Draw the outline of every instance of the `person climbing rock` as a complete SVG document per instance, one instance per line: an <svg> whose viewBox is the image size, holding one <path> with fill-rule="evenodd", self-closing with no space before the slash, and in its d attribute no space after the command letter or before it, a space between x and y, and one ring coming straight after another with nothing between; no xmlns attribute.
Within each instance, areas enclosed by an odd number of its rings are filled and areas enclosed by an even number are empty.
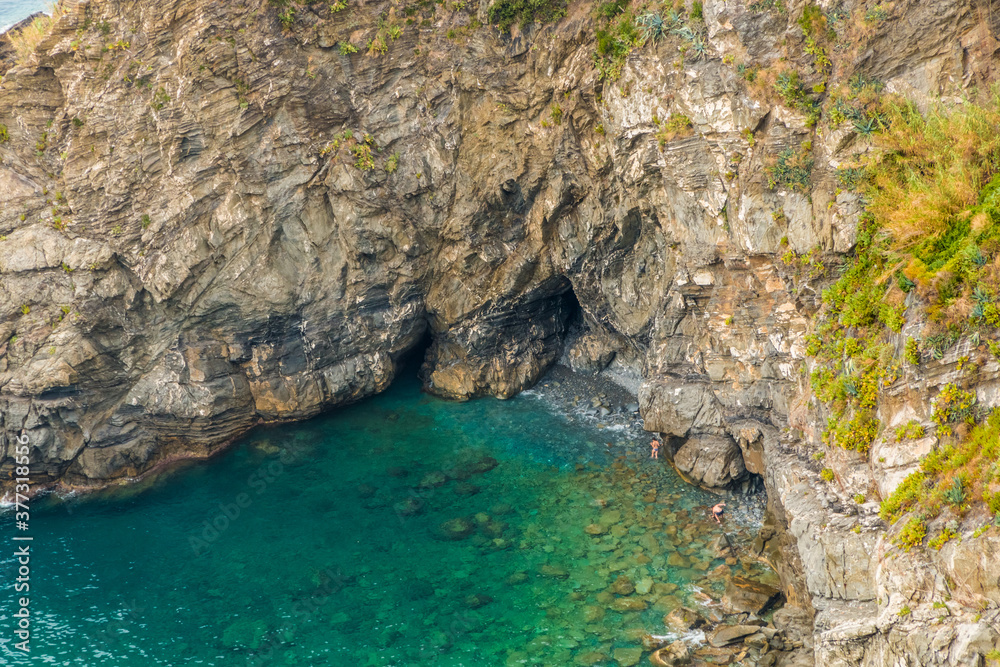
<svg viewBox="0 0 1000 667"><path fill-rule="evenodd" d="M651 453L650 458L654 459L658 459L658 452L660 447L660 443L658 439L654 438L650 443L651 449Z"/></svg>
<svg viewBox="0 0 1000 667"><path fill-rule="evenodd" d="M725 502L721 502L715 505L712 509L712 514L717 523L721 524L721 516L723 515L726 504Z"/></svg>

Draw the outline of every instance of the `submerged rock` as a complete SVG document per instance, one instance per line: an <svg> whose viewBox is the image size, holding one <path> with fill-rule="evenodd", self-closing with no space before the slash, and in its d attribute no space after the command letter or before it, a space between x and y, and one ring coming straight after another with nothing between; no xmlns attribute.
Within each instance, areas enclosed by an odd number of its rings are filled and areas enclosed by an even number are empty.
<svg viewBox="0 0 1000 667"><path fill-rule="evenodd" d="M366 499L373 497L377 493L378 489L370 484L361 484L356 488L359 498Z"/></svg>
<svg viewBox="0 0 1000 667"><path fill-rule="evenodd" d="M478 494L481 490L481 487L467 482L461 481L454 484L453 490L456 495L463 496L470 496Z"/></svg>
<svg viewBox="0 0 1000 667"><path fill-rule="evenodd" d="M406 517L415 515L421 513L425 507L425 503L420 497L411 496L394 504L393 509L398 516Z"/></svg>
<svg viewBox="0 0 1000 667"><path fill-rule="evenodd" d="M523 583L529 580L529 576L527 572L520 571L510 574L505 580L507 584L511 585L515 585Z"/></svg>
<svg viewBox="0 0 1000 667"><path fill-rule="evenodd" d="M609 606L612 609L619 612L634 612L643 611L648 608L648 604L642 599L634 597L621 597L613 600Z"/></svg>
<svg viewBox="0 0 1000 667"><path fill-rule="evenodd" d="M631 667L638 664L642 657L643 650L640 648L617 648L613 650L613 657L618 662L621 667Z"/></svg>
<svg viewBox="0 0 1000 667"><path fill-rule="evenodd" d="M484 594L471 594L463 598L463 605L470 609L477 609L493 602L493 598L491 596Z"/></svg>
<svg viewBox="0 0 1000 667"><path fill-rule="evenodd" d="M437 536L443 539L448 540L455 541L464 539L472 535L476 529L476 524L472 521L463 517L459 517L441 523L438 527Z"/></svg>
<svg viewBox="0 0 1000 667"><path fill-rule="evenodd" d="M612 593L618 595L631 595L636 589L632 581L626 575L619 575L607 590Z"/></svg>
<svg viewBox="0 0 1000 667"><path fill-rule="evenodd" d="M544 576L562 579L569 578L569 571L564 567L560 565L544 564L539 569L539 573Z"/></svg>
<svg viewBox="0 0 1000 667"><path fill-rule="evenodd" d="M444 485L448 481L448 477L444 472L438 471L432 471L424 475L421 479L418 485L421 488L436 488Z"/></svg>

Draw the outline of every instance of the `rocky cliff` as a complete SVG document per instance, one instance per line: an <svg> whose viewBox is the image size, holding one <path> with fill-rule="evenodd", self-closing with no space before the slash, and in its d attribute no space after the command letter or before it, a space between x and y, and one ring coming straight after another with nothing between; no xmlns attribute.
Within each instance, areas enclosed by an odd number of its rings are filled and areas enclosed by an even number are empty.
<svg viewBox="0 0 1000 667"><path fill-rule="evenodd" d="M934 437L898 443L886 431L865 455L821 444L827 416L808 383L807 339L837 268L854 246L862 202L838 180L838 169L870 150L870 126L824 112L828 91L860 74L922 104L990 82L1000 20L984 2L819 3L729 0L662 7L666 27L643 41L612 33L628 3L572 3L557 21L493 28L487 3L334 2L63 0L64 12L28 58L6 62L0 98L0 300L0 454L6 479L13 466L12 436L28 434L38 485L91 486L140 475L173 458L208 455L258 423L302 419L378 392L392 381L401 355L425 345L426 389L446 397L510 396L531 385L561 354L570 321L586 329L568 353L574 365L594 372L614 358L643 376L638 399L648 429L666 434L678 468L699 484L736 489L753 473L764 480L779 530L765 545L786 580L786 596L815 627L806 644L818 665L978 665L1000 645L1000 537L995 530L935 549L897 550L874 501L888 495L934 444ZM900 377L878 405L882 424L929 418L931 397L959 374L966 343ZM981 405L998 405L996 360L984 358L976 386ZM816 10L835 36L809 32ZM834 481L821 481L817 452L824 452Z"/></svg>

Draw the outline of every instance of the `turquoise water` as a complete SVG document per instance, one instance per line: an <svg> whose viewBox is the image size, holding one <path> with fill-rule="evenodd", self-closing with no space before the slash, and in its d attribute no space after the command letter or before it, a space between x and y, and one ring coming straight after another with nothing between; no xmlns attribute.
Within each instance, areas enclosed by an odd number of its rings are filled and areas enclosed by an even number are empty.
<svg viewBox="0 0 1000 667"><path fill-rule="evenodd" d="M530 393L508 401L446 402L421 393L415 379L403 379L375 399L302 424L261 430L215 460L187 464L149 483L80 498L40 500L32 507L32 664L81 665L567 665L578 659L604 666L616 649L639 647L642 633L665 634L662 615L680 604L701 605L714 584L706 575L723 563L708 544L720 534L705 510L717 499L682 483L664 462L650 461L644 435L627 429L611 430L567 418L540 394ZM12 646L14 592L5 585L0 618L0 664L29 664ZM11 515L0 516L3 581L14 580ZM625 596L608 590L623 574L639 591ZM457 540L447 539L441 525L450 520Z"/></svg>
<svg viewBox="0 0 1000 667"><path fill-rule="evenodd" d="M4 29L9 26L25 18L35 12L42 11L49 12L53 3L49 0L0 0L0 30Z"/></svg>

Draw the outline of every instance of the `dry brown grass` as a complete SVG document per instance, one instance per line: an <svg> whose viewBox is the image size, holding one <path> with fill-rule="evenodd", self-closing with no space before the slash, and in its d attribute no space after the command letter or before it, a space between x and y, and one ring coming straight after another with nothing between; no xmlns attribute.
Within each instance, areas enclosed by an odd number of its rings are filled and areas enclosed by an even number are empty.
<svg viewBox="0 0 1000 667"><path fill-rule="evenodd" d="M17 32L8 35L16 51L18 62L23 62L33 54L38 45L48 33L52 25L57 22L64 12L61 3L54 3L50 9L50 16L37 17L31 24Z"/></svg>
<svg viewBox="0 0 1000 667"><path fill-rule="evenodd" d="M976 206L981 189L1000 168L1000 103L1000 99L995 92L989 103L981 105L969 103L952 109L933 108L924 116L912 105L897 105L889 110L889 129L878 136L877 143L886 152L878 167L871 170L872 200L869 209L892 234L897 249L905 249L927 236L945 231L950 221L960 219Z"/></svg>

